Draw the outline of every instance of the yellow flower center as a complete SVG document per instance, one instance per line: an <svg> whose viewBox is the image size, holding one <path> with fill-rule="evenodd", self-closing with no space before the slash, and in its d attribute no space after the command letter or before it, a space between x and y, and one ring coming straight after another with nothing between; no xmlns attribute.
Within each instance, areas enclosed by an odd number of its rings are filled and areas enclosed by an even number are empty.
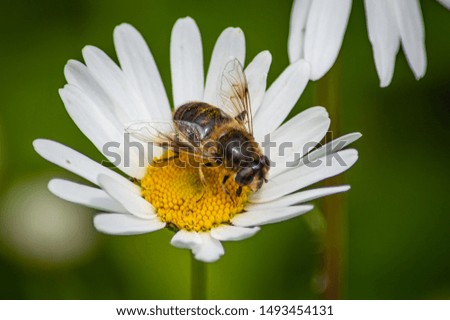
<svg viewBox="0 0 450 320"><path fill-rule="evenodd" d="M168 226L177 230L184 229L190 231L207 231L222 224L230 223L231 218L243 211L250 191L248 187L243 188L242 193L238 196L236 192L239 186L235 182L232 176L222 185L224 176L234 174L222 166L210 167L203 167L202 171L205 179L205 186L202 182L199 173L199 164L183 153L174 158L172 153L167 153L160 158L156 160L148 167L147 172L141 182L142 196L153 205L157 214L162 221L167 222Z"/></svg>

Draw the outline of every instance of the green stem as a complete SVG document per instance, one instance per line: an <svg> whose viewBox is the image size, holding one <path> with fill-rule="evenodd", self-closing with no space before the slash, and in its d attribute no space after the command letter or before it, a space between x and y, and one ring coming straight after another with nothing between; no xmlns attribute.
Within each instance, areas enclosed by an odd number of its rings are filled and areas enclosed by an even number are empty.
<svg viewBox="0 0 450 320"><path fill-rule="evenodd" d="M191 255L191 299L196 300L206 300L206 293L207 271L207 266L206 264L195 259L193 255Z"/></svg>
<svg viewBox="0 0 450 320"><path fill-rule="evenodd" d="M345 239L346 232L345 228L346 224L345 195L340 194L322 198L321 203L322 211L325 217L327 229L323 240L325 244L323 258L323 270L322 275L324 282L322 297L325 299L338 299L342 298L343 291L344 263L346 255L346 243ZM327 138L327 142L338 137L340 133L341 89L340 85L342 81L342 66L339 58L330 72L317 83L317 95L316 100L318 104L326 107L330 115L331 120L331 126ZM339 175L325 181L324 186L334 186L343 184L343 176Z"/></svg>

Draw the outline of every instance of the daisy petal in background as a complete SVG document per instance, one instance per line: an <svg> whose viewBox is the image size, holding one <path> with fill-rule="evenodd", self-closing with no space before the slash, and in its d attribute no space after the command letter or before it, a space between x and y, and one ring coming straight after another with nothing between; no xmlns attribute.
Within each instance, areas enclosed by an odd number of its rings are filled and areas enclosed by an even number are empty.
<svg viewBox="0 0 450 320"><path fill-rule="evenodd" d="M450 0L436 0L443 5L445 7L450 10Z"/></svg>
<svg viewBox="0 0 450 320"><path fill-rule="evenodd" d="M310 79L310 67L306 61L300 60L287 67L266 91L266 80L271 61L270 52L262 51L245 68L253 111L255 137L260 143L268 133L277 142L290 141L294 144L292 150L282 153L274 150L269 156L276 164L267 183L256 193L247 190L238 195L235 180L229 178L224 185L232 191L224 193L221 167L209 168L204 173L208 186L204 190L199 181L198 168L183 168L171 163L164 168L137 153L131 153L128 165L122 162L117 166L127 178L101 165L72 149L53 141L40 139L34 142L35 149L44 158L90 181L95 187L59 179L51 180L49 190L62 199L97 209L100 213L94 219L94 226L101 232L114 235L129 235L153 232L165 228L176 231L170 243L175 247L190 249L197 261L216 262L225 252L221 242L243 240L256 234L261 226L290 219L310 211L314 206L304 203L320 197L347 191L349 186L302 190L318 182L346 171L357 161L358 155L355 149L341 150L361 136L357 133L351 134L321 148L318 144L328 131L330 121L327 111L321 107L307 109L284 124L284 120L297 102ZM114 40L120 63L120 68L100 49L88 46L82 51L85 62L69 61L64 71L68 84L59 92L68 112L79 128L108 159L115 160L104 148L105 144L112 142L120 144L116 152L122 157L126 154L122 140L128 123L138 120L172 122L171 109L154 59L142 36L131 25L123 24L114 29ZM196 23L189 17L177 21L172 31L171 46L171 68L173 95L176 107L188 101L199 100L216 105L218 83L225 65L232 59L237 59L243 66L245 59L245 36L240 28L228 28L223 31L215 45L206 79L204 75L201 37ZM303 146L312 142L317 147L303 150ZM286 166L298 156L296 165ZM311 161L316 161L314 166L308 165Z"/></svg>
<svg viewBox="0 0 450 320"><path fill-rule="evenodd" d="M422 78L426 71L427 62L426 58L424 25L419 0L364 0L365 6L368 34L372 47L376 68L380 81L380 87L387 87L391 82L395 65L396 56L401 45L416 79ZM341 47L352 4L351 0L338 0L334 1L318 0L314 1L308 0L294 0L291 15L290 29L288 43L288 55L291 63L303 58L311 64L311 80L318 80L328 72L336 60ZM446 0L439 0L445 7L450 8L450 2Z"/></svg>
<svg viewBox="0 0 450 320"><path fill-rule="evenodd" d="M336 0L332 1L324 0L294 0L291 14L289 40L288 41L288 55L291 63L303 58L311 64L311 80L317 80L324 76L330 70L337 58L343 41L352 4L352 0Z"/></svg>
<svg viewBox="0 0 450 320"><path fill-rule="evenodd" d="M382 0L365 0L366 15L369 38L372 45L375 63L380 82L380 87L385 87L390 84L393 76L396 56L401 44L408 62L417 80L423 77L426 71L426 65L425 36L423 20L419 2L418 0L400 0L396 1Z"/></svg>

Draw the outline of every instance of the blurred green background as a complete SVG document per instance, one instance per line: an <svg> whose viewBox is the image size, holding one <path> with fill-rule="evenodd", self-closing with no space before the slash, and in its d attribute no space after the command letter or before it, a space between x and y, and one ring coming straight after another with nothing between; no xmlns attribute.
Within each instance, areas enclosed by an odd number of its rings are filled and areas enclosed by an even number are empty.
<svg viewBox="0 0 450 320"><path fill-rule="evenodd" d="M93 211L58 200L46 190L46 182L53 176L77 178L40 158L30 145L34 139L42 137L57 140L101 161L101 155L80 132L68 116L56 90L65 84L62 68L69 58L80 59L82 46L89 44L96 45L115 57L112 41L113 27L126 21L137 27L149 43L170 97L169 45L171 29L177 18L187 16L195 18L202 34L205 60L208 64L216 37L229 25L243 28L247 42L247 62L261 50L268 49L274 57L269 77L269 83L287 66L287 40L291 1L244 0L238 1L199 0L113 1L3 0L0 5L1 64L0 95L2 101L0 109L0 299L189 299L189 252L169 246L171 232L165 231L142 236L116 237L97 234L92 226ZM355 1L341 53L343 78L341 121L343 133L361 131L365 136L354 145L360 151L360 160L344 177L353 187L346 197L348 212L345 299L450 299L450 209L449 183L450 173L448 143L450 139L450 13L436 2L430 0L421 2L425 22L428 65L426 78L415 81L402 52L398 56L392 85L380 90L368 38L362 1ZM316 284L320 270L322 246L317 229L319 215L317 211L290 221L264 227L258 235L246 241L225 244L226 254L220 261L210 266L209 297L217 299L304 299L321 297ZM314 105L314 83L304 93L294 113Z"/></svg>

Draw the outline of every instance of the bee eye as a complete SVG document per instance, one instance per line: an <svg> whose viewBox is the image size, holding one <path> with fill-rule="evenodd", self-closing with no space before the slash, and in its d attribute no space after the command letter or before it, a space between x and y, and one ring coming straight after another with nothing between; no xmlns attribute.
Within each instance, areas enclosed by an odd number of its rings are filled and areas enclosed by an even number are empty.
<svg viewBox="0 0 450 320"><path fill-rule="evenodd" d="M252 181L254 176L254 172L252 168L250 167L246 167L248 168L244 168L237 173L235 177L235 182L238 184L243 186L246 185L250 184Z"/></svg>

